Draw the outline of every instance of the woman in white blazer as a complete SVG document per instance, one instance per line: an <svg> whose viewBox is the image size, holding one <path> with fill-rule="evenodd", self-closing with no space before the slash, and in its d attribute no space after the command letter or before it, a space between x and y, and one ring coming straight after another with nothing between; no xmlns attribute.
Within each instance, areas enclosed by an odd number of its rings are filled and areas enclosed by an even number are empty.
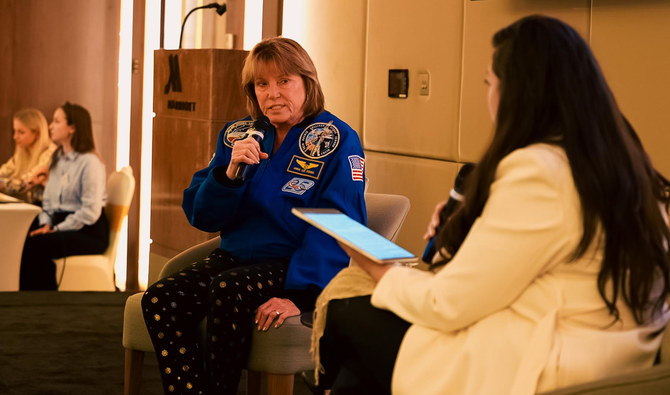
<svg viewBox="0 0 670 395"><path fill-rule="evenodd" d="M494 54L487 75L489 109L496 126L493 140L467 181L464 205L436 235L440 253L429 272L406 267L378 265L343 246L355 261L376 283L372 295L329 302L320 355L323 368L319 385L337 393L452 394L532 394L652 366L669 316L665 300L670 293L667 216L668 184L653 168L636 135L622 115L589 48L575 30L559 20L530 15L497 32L493 38Z"/></svg>

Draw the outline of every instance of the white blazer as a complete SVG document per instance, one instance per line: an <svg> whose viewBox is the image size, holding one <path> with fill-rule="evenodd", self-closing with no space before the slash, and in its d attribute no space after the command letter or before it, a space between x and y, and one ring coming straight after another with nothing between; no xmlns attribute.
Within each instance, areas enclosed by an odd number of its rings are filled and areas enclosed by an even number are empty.
<svg viewBox="0 0 670 395"><path fill-rule="evenodd" d="M377 285L372 296L373 305L391 311L413 324L403 339L393 374L392 389L394 394L504 394L525 395L598 379L651 366L662 339L659 329L664 327L669 317L668 311L649 326L637 326L629 309L619 297L620 321L614 322L598 292L596 281L603 255L602 234L598 235L585 255L575 261L569 260L582 235L582 217L579 198L565 153L561 148L544 144L536 144L512 152L500 162L486 205L453 260L436 274L402 267L390 269Z"/></svg>

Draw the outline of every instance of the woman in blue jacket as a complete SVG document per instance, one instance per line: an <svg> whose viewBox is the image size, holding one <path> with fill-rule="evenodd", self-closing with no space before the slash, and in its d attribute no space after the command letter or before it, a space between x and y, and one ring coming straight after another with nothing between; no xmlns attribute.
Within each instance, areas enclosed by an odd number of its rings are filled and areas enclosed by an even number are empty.
<svg viewBox="0 0 670 395"><path fill-rule="evenodd" d="M364 157L358 134L343 121L324 110L324 98L314 65L305 50L293 40L276 37L259 42L247 57L242 74L242 82L251 116L227 124L219 135L216 152L208 167L195 173L190 185L184 192L183 209L190 223L198 229L209 232L220 232L221 244L208 258L152 285L146 292L142 302L145 320L155 348L166 393L236 393L241 370L246 367L252 330L267 330L271 325L280 326L286 318L312 310L316 296L337 272L348 265L349 258L331 238L290 214L293 207L318 207L339 209L364 224L366 220L364 197ZM205 358L197 343L199 322L207 316L207 354ZM258 122L265 115L270 124Z"/></svg>

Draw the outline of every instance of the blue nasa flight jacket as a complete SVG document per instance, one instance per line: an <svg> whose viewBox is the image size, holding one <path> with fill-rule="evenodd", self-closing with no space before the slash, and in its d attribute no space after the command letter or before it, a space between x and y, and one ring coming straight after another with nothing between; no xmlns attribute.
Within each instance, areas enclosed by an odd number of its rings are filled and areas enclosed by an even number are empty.
<svg viewBox="0 0 670 395"><path fill-rule="evenodd" d="M291 257L284 288L288 290L322 289L340 270L348 265L349 258L332 237L309 225L291 213L292 207L335 208L366 225L366 211L364 199L364 155L357 133L344 122L325 110L315 117L305 120L291 129L276 153L272 154L275 135L274 129L266 133L260 147L271 157L251 167L244 183L229 180L225 174L232 153L232 140L246 137L246 131L253 124L250 117L226 124L219 136L216 152L208 167L195 173L189 187L184 191L182 207L191 225L203 231L221 233L221 247L244 262L261 262L266 259Z"/></svg>

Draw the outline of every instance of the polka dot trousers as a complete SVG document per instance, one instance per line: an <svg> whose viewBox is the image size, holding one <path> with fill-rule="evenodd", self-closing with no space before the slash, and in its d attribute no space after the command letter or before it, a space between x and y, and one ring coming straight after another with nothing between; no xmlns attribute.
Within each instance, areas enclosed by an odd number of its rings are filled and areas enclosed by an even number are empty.
<svg viewBox="0 0 670 395"><path fill-rule="evenodd" d="M288 260L242 265L226 251L217 248L206 258L152 285L145 293L142 299L143 315L157 356L165 394L236 394L241 372L246 366L249 352L256 308L271 298L282 293ZM206 338L203 342L199 325L207 317Z"/></svg>

